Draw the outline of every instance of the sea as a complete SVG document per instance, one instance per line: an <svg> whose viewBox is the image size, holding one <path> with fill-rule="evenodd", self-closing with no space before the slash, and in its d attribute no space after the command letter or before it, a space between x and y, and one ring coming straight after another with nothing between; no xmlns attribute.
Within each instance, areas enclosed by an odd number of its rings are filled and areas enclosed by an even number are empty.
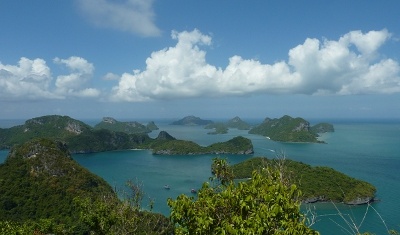
<svg viewBox="0 0 400 235"><path fill-rule="evenodd" d="M306 214L311 227L323 234L353 234L367 232L378 234L387 234L388 230L393 229L400 231L400 120L375 120L337 119L327 120L309 119L312 125L321 122L328 122L334 124L335 132L322 134L319 138L327 144L307 143L286 143L276 142L262 136L248 134L248 131L232 129L226 134L214 135L206 134L210 131L201 126L181 126L169 125L172 120L153 120L160 129L149 134L154 139L161 130L166 131L177 139L190 140L204 146L217 142L223 142L240 135L251 139L254 146L254 155L221 155L217 157L226 158L231 165L255 157L262 156L270 158L275 158L283 154L287 158L315 166L327 166L355 178L369 182L377 187L376 197L380 200L369 205L351 206L327 202L303 205L301 209ZM144 209L150 210L150 204L154 204L151 210L168 216L170 212L167 202L168 197L174 199L181 194L186 194L195 198L197 196L191 193L191 189L199 189L211 176L210 165L215 155L180 155L168 156L152 155L152 151L133 149L131 150L72 155L75 160L92 172L102 177L119 192L126 191L125 184L129 180L141 185L145 194L142 205ZM23 123L23 120L0 120L0 129ZM3 162L8 154L8 150L0 150L0 162ZM81 120L90 125L94 125L101 120ZM254 125L262 120L244 120ZM169 185L170 189L165 189L164 185Z"/></svg>

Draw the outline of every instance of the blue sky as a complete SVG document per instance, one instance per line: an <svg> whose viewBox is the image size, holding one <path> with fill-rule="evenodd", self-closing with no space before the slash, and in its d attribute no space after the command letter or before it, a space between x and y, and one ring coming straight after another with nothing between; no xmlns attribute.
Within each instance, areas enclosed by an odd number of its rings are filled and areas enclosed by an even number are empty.
<svg viewBox="0 0 400 235"><path fill-rule="evenodd" d="M1 24L0 43L0 119L20 118L24 119L51 114L68 115L76 119L97 118L111 116L120 119L140 119L179 118L189 115L194 115L204 118L231 118L235 116L250 118L279 117L286 114L308 118L400 118L400 13L400 2L395 0L381 1L360 0L352 1L228 1L112 0L30 1L15 0L0 2L0 20Z"/></svg>

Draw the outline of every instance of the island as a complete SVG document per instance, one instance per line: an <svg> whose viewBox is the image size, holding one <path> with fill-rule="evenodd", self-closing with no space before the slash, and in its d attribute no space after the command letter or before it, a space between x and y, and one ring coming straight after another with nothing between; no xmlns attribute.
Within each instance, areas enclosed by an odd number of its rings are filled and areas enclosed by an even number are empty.
<svg viewBox="0 0 400 235"><path fill-rule="evenodd" d="M251 126L242 120L237 116L229 120L225 123L221 122L211 123L205 126L205 129L214 129L214 131L206 133L209 134L224 134L228 133L229 128L235 128L239 130L249 130Z"/></svg>
<svg viewBox="0 0 400 235"><path fill-rule="evenodd" d="M226 126L229 128L235 128L239 130L248 130L252 127L251 126L240 118L240 117L237 116L227 121Z"/></svg>
<svg viewBox="0 0 400 235"><path fill-rule="evenodd" d="M214 154L235 154L246 155L254 153L253 148L252 141L244 137L240 136L235 137L230 140L223 142L215 143L205 147L199 145L191 141L182 140L178 140L173 137L166 132L165 131L161 131L156 139L148 144L144 144L141 146L152 150L153 154L160 155L191 155Z"/></svg>
<svg viewBox="0 0 400 235"><path fill-rule="evenodd" d="M321 133L334 132L334 126L332 124L328 123L319 123L311 127L311 131L318 134Z"/></svg>
<svg viewBox="0 0 400 235"><path fill-rule="evenodd" d="M94 128L80 121L67 116L49 115L26 120L25 124L5 129L0 129L0 149L10 149L12 146L26 142L36 138L47 138L63 142L71 153L82 153L101 152L115 150L138 149L151 149L154 154L220 154L224 153L229 154L253 154L253 145L249 139L242 137L236 137L224 143L218 143L207 147L203 147L191 141L177 140L164 131L160 132L157 138L153 139L149 137L147 133L126 133L126 131L115 131L108 129L99 129L99 126ZM113 118L105 118L102 123L108 122L117 123Z"/></svg>
<svg viewBox="0 0 400 235"><path fill-rule="evenodd" d="M153 131L154 130L158 130L158 128L153 121L148 123L147 126L135 121L128 122L124 122L118 121L117 120L111 117L104 117L101 122L95 125L93 129L98 130L105 129L118 132L124 132L128 134L143 133L149 133Z"/></svg>
<svg viewBox="0 0 400 235"><path fill-rule="evenodd" d="M318 134L321 130L328 130L328 128L328 124L317 124L314 129L311 127L309 122L304 119L299 117L295 118L291 117L287 115L282 116L284 117L272 119L267 117L260 125L256 126L249 130L249 134L255 134L264 136L271 140L283 142L292 142L315 143L325 143L325 142L318 140ZM322 129L323 126L327 129Z"/></svg>
<svg viewBox="0 0 400 235"><path fill-rule="evenodd" d="M255 157L232 166L232 170L236 179L243 179L250 178L253 170L255 170L270 166L275 166L279 163L284 175L290 180L290 183L298 186L302 193L301 199L304 203L323 202L339 202L351 205L356 205L369 203L375 200L376 187L367 182L350 177L331 168L322 166L313 167L303 163L287 159L284 160L270 159L263 157Z"/></svg>
<svg viewBox="0 0 400 235"><path fill-rule="evenodd" d="M213 121L209 120L204 120L198 117L191 115L192 116L187 116L179 120L172 122L171 125L179 125L192 126L203 125L207 125L213 123Z"/></svg>
<svg viewBox="0 0 400 235"><path fill-rule="evenodd" d="M215 130L207 133L208 134L214 134L212 135L219 134L224 134L228 133L228 127L223 123L218 122L216 123L209 124L204 127L206 129L211 129Z"/></svg>

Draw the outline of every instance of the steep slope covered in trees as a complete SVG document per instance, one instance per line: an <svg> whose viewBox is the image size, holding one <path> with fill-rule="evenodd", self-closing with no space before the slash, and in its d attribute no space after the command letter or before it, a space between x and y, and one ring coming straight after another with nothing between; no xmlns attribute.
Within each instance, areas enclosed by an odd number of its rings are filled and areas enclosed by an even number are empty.
<svg viewBox="0 0 400 235"><path fill-rule="evenodd" d="M275 166L280 164L281 170L290 179L292 183L296 184L303 193L301 199L307 202L324 201L344 202L350 204L358 204L367 203L373 201L376 193L376 188L369 183L364 181L355 179L328 167L319 166L315 167L299 162L286 159L287 160L273 160L259 157L250 159L232 166L233 173L236 178L249 178L254 170L259 170L268 166Z"/></svg>
<svg viewBox="0 0 400 235"><path fill-rule="evenodd" d="M104 195L113 195L113 190L104 180L82 167L71 158L65 145L59 142L55 142L45 139L38 139L26 143L11 150L9 155L4 164L0 165L0 220L22 221L27 220L36 220L50 218L55 220L73 226L74 221L78 221L79 213L73 205L73 198L81 196L95 199Z"/></svg>
<svg viewBox="0 0 400 235"><path fill-rule="evenodd" d="M64 144L46 139L37 139L13 148L4 164L0 164L0 234L93 234L139 234L171 234L172 227L167 218L162 215L142 210L140 206L144 194L139 185L131 181L127 182L127 191L123 201L120 200L110 186L101 178L91 173L73 160Z"/></svg>

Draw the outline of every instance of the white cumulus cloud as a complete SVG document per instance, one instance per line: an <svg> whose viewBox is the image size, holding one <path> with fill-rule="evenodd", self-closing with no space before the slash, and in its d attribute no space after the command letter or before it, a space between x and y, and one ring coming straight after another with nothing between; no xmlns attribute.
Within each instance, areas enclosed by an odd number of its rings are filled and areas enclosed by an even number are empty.
<svg viewBox="0 0 400 235"><path fill-rule="evenodd" d="M50 69L44 60L38 58L33 60L23 57L19 60L18 65L5 65L0 62L0 99L5 100L22 99L26 98L31 99L60 98L62 98L49 91L49 89L52 79Z"/></svg>
<svg viewBox="0 0 400 235"><path fill-rule="evenodd" d="M19 60L17 65L9 65L0 63L0 100L32 100L55 99L64 99L70 96L79 97L97 97L101 94L98 89L87 87L93 75L94 66L83 58L73 56L67 59L54 58L54 62L65 66L70 70L70 74L64 75L60 75L53 79L51 71L47 65L45 60L38 58L32 60L24 57Z"/></svg>
<svg viewBox="0 0 400 235"><path fill-rule="evenodd" d="M245 59L237 55L231 57L226 68L218 68L206 62L206 51L201 48L211 45L212 41L211 37L203 34L198 30L179 32L172 31L172 38L177 40L177 44L173 47L166 48L152 53L146 61L146 67L144 71L136 70L132 73L126 73L122 75L117 86L113 87L111 99L117 101L140 101L152 99L175 99L188 97L263 94L307 94L311 95L324 94L383 94L400 92L400 67L397 61L390 59L380 59L379 49L390 37L390 33L386 29L378 31L372 31L365 33L358 31L352 31L335 40L308 38L303 43L289 50L287 61L280 61L273 64L264 64L259 61L251 59Z"/></svg>
<svg viewBox="0 0 400 235"><path fill-rule="evenodd" d="M65 65L69 69L71 73L66 75L61 75L57 76L55 84L56 88L56 92L63 95L82 96L96 97L100 95L100 91L93 88L87 88L87 85L91 79L93 75L94 70L94 66L85 59L80 57L73 56L67 59L54 58L54 63Z"/></svg>
<svg viewBox="0 0 400 235"><path fill-rule="evenodd" d="M131 0L117 1L119 2L108 0L77 0L78 4L84 15L86 17L93 23L98 26L103 27L110 28L133 33L143 36L159 36L161 32L154 22L155 16L152 6L153 6L153 0Z"/></svg>
<svg viewBox="0 0 400 235"><path fill-rule="evenodd" d="M316 39L306 39L304 43L295 47L289 51L289 65L293 66L293 71L299 74L301 81L298 88L298 92L308 94L380 94L400 92L400 77L399 70L400 68L399 63L391 59L379 59L379 48L391 37L387 30L380 31L371 31L364 34L359 31L353 31L348 33L341 37L337 41L329 40L320 41Z"/></svg>

